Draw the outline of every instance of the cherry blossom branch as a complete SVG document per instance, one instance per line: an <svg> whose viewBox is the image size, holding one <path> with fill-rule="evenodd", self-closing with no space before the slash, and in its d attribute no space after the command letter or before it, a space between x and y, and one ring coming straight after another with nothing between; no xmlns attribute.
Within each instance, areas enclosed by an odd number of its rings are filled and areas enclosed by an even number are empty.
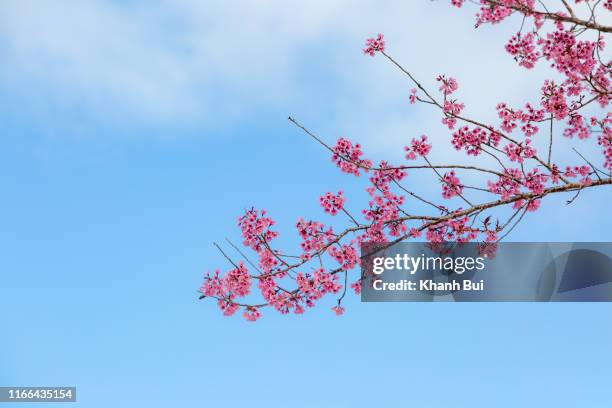
<svg viewBox="0 0 612 408"><path fill-rule="evenodd" d="M359 215L350 213L345 205L347 199L342 192L327 192L318 199L324 213L333 216L343 212L349 225L337 231L319 221L298 219L296 227L300 240L300 252L292 255L274 248L274 241L277 237L274 220L263 210L249 209L238 220L244 245L257 254L257 262L252 261L232 243L228 241L256 273L250 274L243 262L236 263L216 244L218 249L234 268L224 274L218 270L205 276L200 298L214 298L223 314L229 316L241 309L246 320L254 321L260 318L260 308L271 306L279 312L300 314L327 295L336 295L335 314L343 314L342 303L349 285L349 272L357 267L367 254L358 254L360 244L372 242L388 247L404 240L425 238L430 243L483 241L491 246L504 239L531 213L538 211L541 201L550 195L575 193L566 203L572 204L585 189L610 187L612 178L573 147L574 152L585 162L559 164L553 157L554 130L561 128L563 137L587 142L595 134L603 155L603 168L612 173L612 114L608 109L612 93L612 63L602 60L605 43L603 36L611 28L596 23L595 11L599 3L588 5L592 16L587 20L579 19L568 1L561 0L563 11L551 11L539 0L545 12L535 10L533 0L484 0L477 15L477 26L484 23L498 23L513 13L523 14L519 31L504 47L522 68L531 69L537 63L548 63L563 79L545 80L539 94L539 105L525 104L525 109L515 109L502 102L496 108L500 123L494 126L462 114L465 105L454 98L459 85L455 79L444 75L436 76L442 97L438 98L387 52L382 34L367 40L364 52L369 55L381 54L411 80L416 87L410 91L409 102L433 106L440 110L442 123L450 130L452 147L475 159L482 154L494 159L494 169L478 164L433 164L428 156L433 147L425 135L411 140L405 147L407 161L422 160L424 164L392 164L384 160L376 165L365 157L360 145L340 136L334 145L326 142L290 116L290 121L331 153L331 161L343 172L356 177L367 174L369 200ZM441 182L441 194L445 204L407 187L412 173L428 168ZM540 126L549 126L546 161L540 157L531 143L536 137ZM464 171L476 172L487 185L466 185L459 178ZM407 196L427 205L420 215L404 204ZM240 300L252 296L253 283L257 286L264 302ZM356 293L360 293L362 281L359 276L350 286ZM595 30L597 39L593 42L581 34ZM500 221L501 208L513 211ZM583 116L587 105L593 113L589 119ZM453 5L460 7L465 0L450 0ZM602 5L612 11L612 1L606 0ZM463 192L467 189L473 191L468 201ZM494 199L475 192L494 194ZM334 262L336 267L327 267L328 260ZM554 144L557 153L562 145Z"/></svg>
<svg viewBox="0 0 612 408"><path fill-rule="evenodd" d="M487 130L515 144L515 145L519 145L518 141L490 126L473 119L467 118L457 114L450 114L451 117ZM388 54L383 51L379 51L383 55L411 79L418 87L420 89L429 97L432 104L436 106L444 112L444 107L433 98L418 81L414 78L412 74ZM552 173L553 169L545 162L536 155L534 154L531 158L537 161ZM561 176L560 179L567 183L568 181Z"/></svg>
<svg viewBox="0 0 612 408"><path fill-rule="evenodd" d="M505 2L501 2L494 0L485 0L485 2L491 5L508 8L522 13L522 14L538 16L548 20L570 23L601 32L612 33L612 26L601 25L591 21L580 19L573 15L568 16L561 13L555 13L538 11L525 5L521 5L521 1ZM567 4L564 0L563 4Z"/></svg>
<svg viewBox="0 0 612 408"><path fill-rule="evenodd" d="M494 170L471 165L452 164L438 165L429 164L423 165L409 165L391 166L383 168L364 164L341 155L337 155L342 159L364 170L371 171L394 170L406 170L413 169L417 170L422 169L460 169L471 170L496 175L500 177L504 177L508 175ZM313 133L294 118L289 115L288 120L298 127L324 147L331 152L334 153L334 149Z"/></svg>

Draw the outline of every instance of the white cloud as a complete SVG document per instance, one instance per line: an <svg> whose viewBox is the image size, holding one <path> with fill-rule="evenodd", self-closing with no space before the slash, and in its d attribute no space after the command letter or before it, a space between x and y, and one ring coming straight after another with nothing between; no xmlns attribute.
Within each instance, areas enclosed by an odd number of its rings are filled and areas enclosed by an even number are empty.
<svg viewBox="0 0 612 408"><path fill-rule="evenodd" d="M290 7L279 2L204 2L185 0L176 1L120 3L100 0L86 1L23 0L18 2L3 2L0 6L0 38L3 56L2 75L14 84L14 89L26 87L41 87L62 101L85 103L104 114L127 111L147 119L181 119L235 112L239 104L282 101L300 86L293 82L295 58L308 42L322 37L331 24L329 20L337 11L325 1L311 7Z"/></svg>
<svg viewBox="0 0 612 408"><path fill-rule="evenodd" d="M379 30L388 33L394 50L406 51L418 61L418 69L430 74L429 67L448 68L446 61L451 60L460 67L466 66L460 49L468 43L457 43L457 39L463 41L470 30L471 17L435 3L397 5L390 2L356 2L342 1L290 2L272 1L204 2L192 0L123 3L99 0L24 0L1 3L0 8L0 38L3 44L4 73L23 85L33 80L39 86L49 87L55 94L82 100L104 110L108 106L121 106L146 115L169 117L204 113L223 105L227 111L246 100L229 102L231 98L248 97L248 103L260 98L264 103L283 103L297 99L304 88L299 82L299 74L318 62L307 59L304 53L316 54L325 46L337 65L336 79L354 86L382 71L364 62L359 50L364 37ZM389 91L378 88L369 98L373 100L387 97ZM448 45L438 52L440 39Z"/></svg>
<svg viewBox="0 0 612 408"><path fill-rule="evenodd" d="M171 44L160 41L161 34L154 17L142 15L141 10L127 11L111 3L68 1L59 2L47 1L4 2L0 9L0 31L5 47L5 73L19 86L40 86L51 91L58 98L68 97L97 107L122 105L131 108L136 108L153 115L173 115L177 109L192 108L193 96L188 91L190 80L188 70L183 67L177 51L172 49Z"/></svg>

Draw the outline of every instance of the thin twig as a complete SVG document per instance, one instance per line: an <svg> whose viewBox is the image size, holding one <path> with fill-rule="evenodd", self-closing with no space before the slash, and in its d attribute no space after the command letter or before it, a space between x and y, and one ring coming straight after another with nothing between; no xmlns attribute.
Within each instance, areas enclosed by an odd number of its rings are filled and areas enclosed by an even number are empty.
<svg viewBox="0 0 612 408"><path fill-rule="evenodd" d="M225 239L243 258L255 269L259 272L261 273L259 274L263 273L244 253L226 237Z"/></svg>
<svg viewBox="0 0 612 408"><path fill-rule="evenodd" d="M238 265L225 253L219 245L215 242L214 245L229 262L237 269L238 269Z"/></svg>

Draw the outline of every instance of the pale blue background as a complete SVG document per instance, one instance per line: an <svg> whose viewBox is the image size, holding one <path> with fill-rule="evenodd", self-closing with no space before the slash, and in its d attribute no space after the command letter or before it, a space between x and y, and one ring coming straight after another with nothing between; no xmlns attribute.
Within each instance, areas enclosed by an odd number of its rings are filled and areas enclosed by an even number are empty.
<svg viewBox="0 0 612 408"><path fill-rule="evenodd" d="M134 93L135 101L124 102L123 85L96 93L86 86L112 80L93 75L75 83L36 70L50 60L41 51L20 53L20 40L37 35L35 31L2 31L0 56L3 62L0 90L0 198L0 385L76 385L80 407L193 407L198 406L275 407L498 406L609 407L612 307L608 304L360 304L354 295L347 300L347 313L339 319L330 310L333 298L302 316L281 316L268 310L257 324L246 323L241 317L223 318L213 303L196 300L204 270L228 266L211 244L228 236L239 242L235 218L251 204L266 208L278 221L287 245L295 244L294 224L298 215L324 219L316 198L327 190L363 191L359 182L334 170L326 153L285 121L292 113L330 140L347 129L367 133L360 123L369 104L389 106L373 115L400 117L416 128L427 128L435 122L406 105L408 84L380 60L365 59L359 55L363 32L395 29L397 42L404 42L401 21L389 20L373 3L366 4L373 17L349 17L342 25L358 24L360 35L346 30L311 39L284 71L290 84L302 84L294 91L268 102L264 95L278 77L252 80L258 84L242 93L233 88L233 77L197 89L216 103L192 101L179 90L172 101L179 113L154 100L167 89L152 87L155 95ZM511 237L518 241L610 240L609 190L585 191L570 208L563 205L564 198L553 198L536 217L527 218ZM387 145L385 134L405 141L411 134L397 121L397 132L379 121L384 131L365 141L373 150L372 157L399 156L396 144ZM424 3L430 14L470 29L471 16L447 12L445 5ZM372 89L359 86L368 81L400 81L367 103L359 99ZM28 11L14 4L0 6L0 15L14 21ZM61 56L59 65L68 68L91 57ZM407 10L406 28L422 19L416 11ZM214 106L224 105L213 119L198 120ZM57 15L69 15L67 2L51 7ZM276 66L277 53L271 52L262 68ZM352 71L375 74L346 82ZM414 61L415 69L429 72L428 61ZM491 54L502 61L501 43L496 43ZM432 33L432 41L447 39ZM399 52L405 61L415 56ZM179 106L187 98L189 109ZM105 2L90 2L100 8Z"/></svg>

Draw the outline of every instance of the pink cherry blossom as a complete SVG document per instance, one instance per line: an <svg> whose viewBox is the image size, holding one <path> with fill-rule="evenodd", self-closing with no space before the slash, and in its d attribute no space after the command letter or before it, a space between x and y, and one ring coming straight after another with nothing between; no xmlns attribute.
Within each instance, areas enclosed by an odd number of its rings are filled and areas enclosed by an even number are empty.
<svg viewBox="0 0 612 408"><path fill-rule="evenodd" d="M344 172L358 176L360 175L360 169L368 170L372 163L369 160L360 158L363 154L360 144L353 145L353 143L347 139L343 138L339 138L333 150L332 161Z"/></svg>
<svg viewBox="0 0 612 408"><path fill-rule="evenodd" d="M409 100L410 104L412 104L416 103L417 99L417 90L416 88L412 88L410 92Z"/></svg>
<svg viewBox="0 0 612 408"><path fill-rule="evenodd" d="M431 151L432 145L427 143L427 135L423 135L418 139L412 138L410 146L405 146L405 151L407 151L406 158L410 160L414 160L417 159L417 156L425 157Z"/></svg>
<svg viewBox="0 0 612 408"><path fill-rule="evenodd" d="M439 75L436 79L437 81L441 83L439 89L445 96L447 96L451 94L458 89L458 84L456 80L456 79L449 77L448 78L444 75Z"/></svg>
<svg viewBox="0 0 612 408"><path fill-rule="evenodd" d="M239 307L240 306L228 299L219 299L217 302L219 308L222 312L224 316L230 316L234 314L239 308Z"/></svg>
<svg viewBox="0 0 612 408"><path fill-rule="evenodd" d="M505 146L504 147L504 151L511 162L523 163L524 159L534 157L536 153L536 150L530 146L531 141L528 139L522 144L517 144L511 143Z"/></svg>
<svg viewBox="0 0 612 408"><path fill-rule="evenodd" d="M464 126L453 133L451 141L456 150L464 149L468 155L478 156L482 150L481 145L488 142L489 138L487 132L481 128L475 128L470 130L468 126Z"/></svg>
<svg viewBox="0 0 612 408"><path fill-rule="evenodd" d="M333 312L334 311L337 316L340 316L344 314L345 309L339 305L332 307Z"/></svg>
<svg viewBox="0 0 612 408"><path fill-rule="evenodd" d="M326 229L322 223L315 221L306 221L301 217L295 225L302 240L300 245L303 252L302 258L309 259L313 253L320 251L325 245L332 241L334 236L332 227Z"/></svg>
<svg viewBox="0 0 612 408"><path fill-rule="evenodd" d="M542 88L542 106L544 107L545 111L550 113L557 119L563 119L569 114L569 108L565 96L565 91L563 87L556 85L554 81L546 80Z"/></svg>
<svg viewBox="0 0 612 408"><path fill-rule="evenodd" d="M442 182L442 187L443 191L442 195L445 199L449 199L453 197L461 194L464 187L456 176L455 171L451 171L444 174L442 178L443 184Z"/></svg>
<svg viewBox="0 0 612 408"><path fill-rule="evenodd" d="M278 233L269 229L275 224L271 218L265 217L266 211L264 210L259 211L253 208L246 211L244 216L240 217L238 220L238 225L242 231L243 241L244 245L249 247L257 251L261 249L263 245L262 240L270 241L277 237Z"/></svg>
<svg viewBox="0 0 612 408"><path fill-rule="evenodd" d="M506 45L506 49L519 63L519 65L529 69L533 68L540 54L536 51L535 38L532 32L524 35L518 33L512 37Z"/></svg>
<svg viewBox="0 0 612 408"><path fill-rule="evenodd" d="M244 312L243 315L244 316L246 320L253 322L257 321L261 316L261 314L258 308L252 307L247 307Z"/></svg>
<svg viewBox="0 0 612 408"><path fill-rule="evenodd" d="M230 293L237 296L246 296L250 291L251 286L251 282L248 271L241 261L237 268L233 269L227 273L224 277L222 281L223 289L225 293Z"/></svg>
<svg viewBox="0 0 612 408"><path fill-rule="evenodd" d="M569 127L566 128L563 133L566 137L572 138L576 135L581 140L589 138L591 132L585 123L581 114L575 114L570 116L568 123Z"/></svg>
<svg viewBox="0 0 612 408"><path fill-rule="evenodd" d="M335 246L331 246L328 250L329 254L338 262L343 270L349 270L355 267L358 263L358 257L357 253L355 249L352 245L348 245L344 244L346 245L342 245L338 248Z"/></svg>
<svg viewBox="0 0 612 408"><path fill-rule="evenodd" d="M339 191L337 195L335 195L330 192L325 193L325 195L320 197L320 203L326 213L328 213L332 215L336 215L338 211L342 209L344 205L345 199L343 196L343 192Z"/></svg>
<svg viewBox="0 0 612 408"><path fill-rule="evenodd" d="M374 38L368 38L366 41L366 46L363 50L364 53L371 56L374 56L376 52L384 52L385 48L385 43L383 34L379 34Z"/></svg>

